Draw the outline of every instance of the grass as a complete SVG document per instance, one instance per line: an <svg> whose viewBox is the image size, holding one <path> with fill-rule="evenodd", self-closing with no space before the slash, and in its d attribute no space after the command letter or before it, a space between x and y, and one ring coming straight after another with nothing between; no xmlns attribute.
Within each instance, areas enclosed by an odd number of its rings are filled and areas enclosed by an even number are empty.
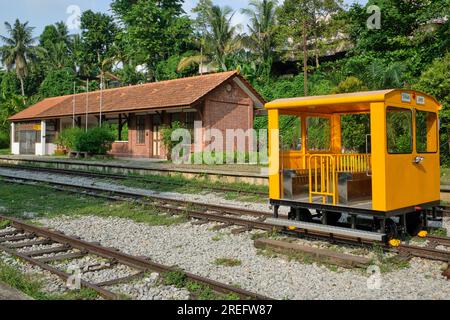
<svg viewBox="0 0 450 320"><path fill-rule="evenodd" d="M0 206L5 207L7 212L4 215L12 215L21 217L25 212L34 213L36 217L44 217L53 218L61 215L72 216L82 216L93 215L103 217L116 217L129 219L139 223L145 223L151 225L165 226L178 224L186 222L187 218L183 215L173 216L161 214L154 208L136 203L128 202L113 202L103 199L57 191L50 188L12 184L8 184L0 180Z"/></svg>
<svg viewBox="0 0 450 320"><path fill-rule="evenodd" d="M382 247L378 245L375 245L371 248L375 255L375 257L372 262L375 265L379 265L381 273L386 273L409 268L410 264L408 260L402 258L397 255L395 256L389 257L385 255Z"/></svg>
<svg viewBox="0 0 450 320"><path fill-rule="evenodd" d="M442 168L441 166L441 177L440 182L441 180L441 184L446 185L450 185L450 168Z"/></svg>
<svg viewBox="0 0 450 320"><path fill-rule="evenodd" d="M7 220L4 220L0 221L0 229L1 229L5 228L9 226L11 222Z"/></svg>
<svg viewBox="0 0 450 320"><path fill-rule="evenodd" d="M200 175L195 179L189 179L184 177L180 174L169 176L147 175L130 174L128 176L124 175L125 180L113 180L114 183L130 187L134 187L148 189L161 192L175 192L189 194L196 194L216 188L227 188L247 192L260 192L268 195L268 186L256 185L245 183L227 183L219 181L212 181L208 179L208 174ZM234 200L238 199L242 201L255 202L259 202L267 200L262 195L242 194L237 191L224 192L224 198L228 200ZM87 170L87 172L98 173L112 173L110 167L106 170L101 170L95 169ZM52 168L56 168L56 164L47 164L42 166L38 165L37 167ZM32 168L37 165L25 165Z"/></svg>
<svg viewBox="0 0 450 320"><path fill-rule="evenodd" d="M237 259L227 258L219 258L214 261L214 264L218 266L233 267L241 266L242 264L242 262L241 261Z"/></svg>
<svg viewBox="0 0 450 320"><path fill-rule="evenodd" d="M212 241L217 241L215 242L220 241L223 239L223 235L222 234L219 234L215 235L213 238L212 236Z"/></svg>
<svg viewBox="0 0 450 320"><path fill-rule="evenodd" d="M430 233L431 236L439 236L443 237L447 236L447 230L444 228L436 228L438 229L433 229Z"/></svg>
<svg viewBox="0 0 450 320"><path fill-rule="evenodd" d="M186 288L190 292L193 299L198 300L239 300L239 297L233 294L218 294L214 292L211 288L205 285L189 280L186 275L184 271L180 270L173 270L175 271L168 272L164 274L163 279L164 284L167 285L174 286L178 288Z"/></svg>
<svg viewBox="0 0 450 320"><path fill-rule="evenodd" d="M268 193L268 189L267 186L254 185L245 183L225 183L217 181L211 181L206 178L202 179L189 179L185 178L181 175L167 176L145 175L146 176L135 175L131 175L125 180L115 182L126 186L143 188L163 192L172 192L196 194L200 192L211 190L213 188L228 188L248 192L257 192ZM261 195L240 194L239 192L228 191L230 192L225 192L225 199L233 200L238 199L242 201L257 202L264 200ZM135 178L144 179L147 181L139 180Z"/></svg>
<svg viewBox="0 0 450 320"><path fill-rule="evenodd" d="M10 149L0 149L0 155L10 155L11 153Z"/></svg>
<svg viewBox="0 0 450 320"><path fill-rule="evenodd" d="M43 291L43 287L42 280L37 277L39 276L24 273L0 261L0 281L22 292L35 300L94 300L98 298L97 294L94 290L83 288L81 290L73 291L68 291L62 294L51 294Z"/></svg>

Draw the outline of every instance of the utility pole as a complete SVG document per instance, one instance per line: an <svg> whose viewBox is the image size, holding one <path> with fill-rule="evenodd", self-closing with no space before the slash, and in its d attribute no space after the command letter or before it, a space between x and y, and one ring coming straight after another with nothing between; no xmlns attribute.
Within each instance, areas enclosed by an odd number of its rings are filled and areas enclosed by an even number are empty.
<svg viewBox="0 0 450 320"><path fill-rule="evenodd" d="M101 85L100 90L100 114L99 123L101 128L102 126L102 112L103 96L103 72L101 73L101 77L100 82L101 80L100 87Z"/></svg>
<svg viewBox="0 0 450 320"><path fill-rule="evenodd" d="M89 104L89 79L87 79L86 84L86 133L88 130L88 114L89 108L88 110Z"/></svg>
<svg viewBox="0 0 450 320"><path fill-rule="evenodd" d="M75 115L76 99L76 83L74 80L73 87L74 91L73 92L73 102L72 119L72 123L74 129L75 127Z"/></svg>
<svg viewBox="0 0 450 320"><path fill-rule="evenodd" d="M303 64L304 74L304 95L308 97L308 56L307 37L307 28L306 17L304 17L303 20L303 26L302 31L303 35L303 53L304 53L303 58L304 66Z"/></svg>

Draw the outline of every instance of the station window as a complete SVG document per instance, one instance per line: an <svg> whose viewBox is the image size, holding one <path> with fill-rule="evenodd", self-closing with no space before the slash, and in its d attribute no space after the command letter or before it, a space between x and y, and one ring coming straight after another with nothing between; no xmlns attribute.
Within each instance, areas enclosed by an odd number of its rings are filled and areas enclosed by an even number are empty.
<svg viewBox="0 0 450 320"><path fill-rule="evenodd" d="M281 145L282 150L286 151L291 150L297 151L302 150L301 127L301 121L298 116L284 115L279 116L279 122Z"/></svg>
<svg viewBox="0 0 450 320"><path fill-rule="evenodd" d="M19 140L20 124L18 124L16 123L14 127L14 133L13 142L18 144Z"/></svg>
<svg viewBox="0 0 450 320"><path fill-rule="evenodd" d="M56 120L48 120L50 121L46 121L46 143L55 143L57 134L58 121Z"/></svg>
<svg viewBox="0 0 450 320"><path fill-rule="evenodd" d="M436 113L416 110L416 148L418 153L433 153L437 152L437 117Z"/></svg>
<svg viewBox="0 0 450 320"><path fill-rule="evenodd" d="M388 107L386 112L387 122L386 121L387 129L387 142L388 152L391 154L408 154L412 153L412 114L411 110L407 109Z"/></svg>
<svg viewBox="0 0 450 320"><path fill-rule="evenodd" d="M196 113L192 112L188 112L186 113L185 114L186 117L185 122L186 128L191 130L194 129L195 120L196 116Z"/></svg>
<svg viewBox="0 0 450 320"><path fill-rule="evenodd" d="M171 119L170 123L173 124L175 122L181 122L181 114L179 113L172 113L170 116L170 121Z"/></svg>
<svg viewBox="0 0 450 320"><path fill-rule="evenodd" d="M308 150L313 151L329 151L331 147L331 121L329 118L317 117L307 117L307 142Z"/></svg>
<svg viewBox="0 0 450 320"><path fill-rule="evenodd" d="M137 116L136 118L136 122L137 140L137 144L145 144L146 141L145 136L146 127L145 123L146 117L144 116Z"/></svg>

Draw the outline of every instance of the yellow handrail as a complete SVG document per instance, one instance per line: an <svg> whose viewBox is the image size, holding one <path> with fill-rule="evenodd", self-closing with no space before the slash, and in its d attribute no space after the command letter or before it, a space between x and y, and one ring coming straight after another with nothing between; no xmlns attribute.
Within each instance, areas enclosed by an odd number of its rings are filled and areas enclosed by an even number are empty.
<svg viewBox="0 0 450 320"><path fill-rule="evenodd" d="M333 205L337 205L337 184L336 186L337 176L335 158L333 155L309 155L309 199L311 204L313 201L313 195L322 196L322 200L323 204L327 204L327 197L332 197L332 201ZM313 182L313 172L314 174L314 185ZM319 183L319 176L320 178L320 186Z"/></svg>
<svg viewBox="0 0 450 320"><path fill-rule="evenodd" d="M337 154L333 156L336 157L336 169L338 173L342 172L357 173L363 172L367 172L371 171L371 154Z"/></svg>

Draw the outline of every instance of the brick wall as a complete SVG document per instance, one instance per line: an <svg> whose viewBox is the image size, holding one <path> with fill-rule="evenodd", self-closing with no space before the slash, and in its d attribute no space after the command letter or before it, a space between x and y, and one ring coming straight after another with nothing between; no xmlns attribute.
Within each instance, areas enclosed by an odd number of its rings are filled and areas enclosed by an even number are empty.
<svg viewBox="0 0 450 320"><path fill-rule="evenodd" d="M197 115L195 120L202 120L204 128L213 128L218 129L222 132L224 139L224 143L223 150L226 151L226 140L225 135L227 129L240 129L247 130L253 128L254 110L253 101L234 81L230 80L219 87L205 97L203 105L200 109L203 116ZM153 157L153 134L152 129L153 127L152 116L146 116L146 143L142 145L137 145L136 118L133 114L130 115L128 145L129 155L133 157ZM170 124L170 115L164 112L162 115L162 124ZM165 158L166 152L163 145L161 143L161 158ZM245 147L248 149L248 140Z"/></svg>
<svg viewBox="0 0 450 320"><path fill-rule="evenodd" d="M224 139L224 150L227 150L225 133L227 129L240 129L247 130L253 128L254 110L253 102L243 90L233 81L229 81L218 88L206 97L203 115L203 124L206 129L213 128L218 129L222 132ZM234 149L232 150L228 149L228 151L234 151ZM247 150L248 148L248 141L247 143Z"/></svg>

